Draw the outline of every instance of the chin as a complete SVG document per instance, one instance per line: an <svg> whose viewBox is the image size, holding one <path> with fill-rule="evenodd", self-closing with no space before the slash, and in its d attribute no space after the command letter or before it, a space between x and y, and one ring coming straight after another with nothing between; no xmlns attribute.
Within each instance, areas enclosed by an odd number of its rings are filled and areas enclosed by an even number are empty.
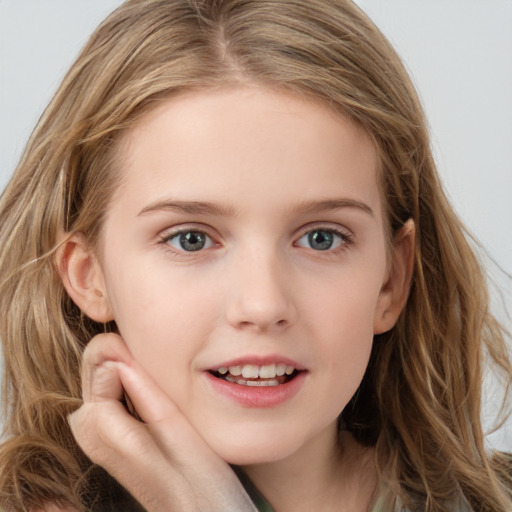
<svg viewBox="0 0 512 512"><path fill-rule="evenodd" d="M242 466L240 467L272 463L277 462L286 458L293 453L293 451L288 453L276 453L274 449L268 452L260 450L256 450L244 453L228 451L220 457L231 465Z"/></svg>
<svg viewBox="0 0 512 512"><path fill-rule="evenodd" d="M270 463L285 459L300 449L302 443L291 438L285 435L273 435L260 433L259 435L243 436L238 435L230 437L229 435L222 439L215 438L208 441L211 448L224 460L230 464L241 466Z"/></svg>

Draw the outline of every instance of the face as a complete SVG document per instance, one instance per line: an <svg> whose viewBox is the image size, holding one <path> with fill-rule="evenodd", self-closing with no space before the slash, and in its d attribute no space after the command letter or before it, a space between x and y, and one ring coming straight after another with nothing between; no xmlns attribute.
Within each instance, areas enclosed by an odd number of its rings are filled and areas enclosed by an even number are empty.
<svg viewBox="0 0 512 512"><path fill-rule="evenodd" d="M126 135L119 149L123 180L107 211L98 258L105 285L104 293L121 334L134 356L177 404L208 443L222 458L232 463L245 464L284 459L320 439L332 439L338 415L355 392L363 376L385 302L388 267L382 207L377 178L377 155L368 137L357 126L323 106L285 93L247 87L185 94L163 102Z"/></svg>

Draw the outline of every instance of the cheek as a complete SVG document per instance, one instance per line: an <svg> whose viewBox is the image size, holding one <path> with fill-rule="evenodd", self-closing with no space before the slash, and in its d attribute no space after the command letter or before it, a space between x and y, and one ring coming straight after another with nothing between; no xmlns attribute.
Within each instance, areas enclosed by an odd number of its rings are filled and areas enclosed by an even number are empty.
<svg viewBox="0 0 512 512"><path fill-rule="evenodd" d="M366 275L366 280L356 275L352 275L338 281L329 294L325 294L322 301L319 296L312 296L309 309L314 312L311 322L314 330L312 337L317 340L318 352L321 356L320 365L326 370L321 372L326 385L343 392L336 401L342 409L358 387L366 369L373 342L373 323L379 295L381 281L371 275Z"/></svg>
<svg viewBox="0 0 512 512"><path fill-rule="evenodd" d="M169 273L156 272L154 267L143 268L139 267L136 272L130 273L122 269L112 269L108 285L109 297L116 322L121 335L127 344L135 358L155 375L168 375L172 366L173 373L186 371L194 353L205 339L211 326L216 320L218 310L215 294L203 288L198 289L197 285L191 285L194 281L183 280Z"/></svg>
<svg viewBox="0 0 512 512"><path fill-rule="evenodd" d="M320 339L322 332L332 338L338 339L340 346L353 346L357 340L372 339L373 335L373 323L382 284L382 279L379 272L367 272L364 268L359 272L341 272L331 278L324 288L316 288L313 293L304 294L304 299L301 306L311 320L312 324L317 326Z"/></svg>

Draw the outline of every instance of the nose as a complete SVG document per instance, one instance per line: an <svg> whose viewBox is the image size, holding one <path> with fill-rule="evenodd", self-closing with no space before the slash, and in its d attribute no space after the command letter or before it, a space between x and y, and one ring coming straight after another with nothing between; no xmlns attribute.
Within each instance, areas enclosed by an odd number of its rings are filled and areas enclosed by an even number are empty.
<svg viewBox="0 0 512 512"><path fill-rule="evenodd" d="M294 323L297 317L297 310L293 294L293 279L285 265L279 261L278 256L273 254L265 255L261 253L254 256L240 255L240 259L231 268L228 294L229 298L226 308L226 315L228 323L238 329L251 330L263 332L284 330Z"/></svg>

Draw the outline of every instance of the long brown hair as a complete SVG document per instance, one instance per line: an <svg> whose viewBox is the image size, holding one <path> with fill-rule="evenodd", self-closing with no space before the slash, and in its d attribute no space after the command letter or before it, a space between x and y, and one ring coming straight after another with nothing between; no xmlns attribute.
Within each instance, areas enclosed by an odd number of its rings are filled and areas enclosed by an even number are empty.
<svg viewBox="0 0 512 512"><path fill-rule="evenodd" d="M380 499L386 508L395 506L397 499L412 510L445 511L461 496L477 511L508 512L512 507L504 460L486 453L480 417L483 359L487 355L503 373L508 391L512 376L503 330L489 313L485 278L462 225L446 199L434 166L422 107L400 59L372 22L349 0L130 0L114 12L95 32L68 73L32 135L16 171L0 200L0 330L5 356L4 392L8 439L0 448L0 505L6 510L28 510L49 501L60 501L82 509L87 501L87 475L91 465L74 442L65 417L80 404L79 370L82 350L89 339L104 328L83 316L64 291L54 267L54 254L65 233L82 232L93 245L101 231L102 219L119 178L115 155L119 137L161 99L184 89L227 86L245 82L280 88L324 103L359 123L370 134L380 155L382 189L390 234L411 217L417 228L414 277L407 306L393 331L375 337L371 361L359 390L340 417L340 428L349 429L360 443L376 446L376 460L383 484Z"/></svg>

